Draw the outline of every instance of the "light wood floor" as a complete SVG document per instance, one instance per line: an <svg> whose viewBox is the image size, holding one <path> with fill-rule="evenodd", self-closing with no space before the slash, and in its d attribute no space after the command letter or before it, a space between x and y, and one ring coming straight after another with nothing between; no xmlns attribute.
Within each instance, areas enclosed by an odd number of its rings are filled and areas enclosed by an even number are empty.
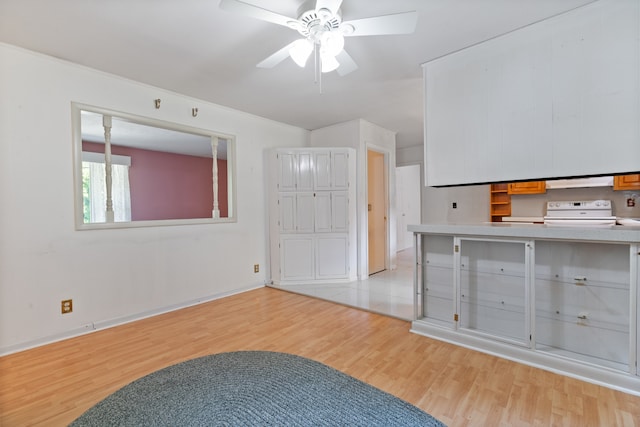
<svg viewBox="0 0 640 427"><path fill-rule="evenodd" d="M292 353L322 362L369 383L416 405L451 426L514 426L518 425L559 426L625 426L640 425L640 398L568 378L410 333L408 322L274 289L264 288L0 358L0 426L7 427L32 425L55 426L66 425L98 401L135 379L172 364L213 353L241 350L265 350Z"/></svg>

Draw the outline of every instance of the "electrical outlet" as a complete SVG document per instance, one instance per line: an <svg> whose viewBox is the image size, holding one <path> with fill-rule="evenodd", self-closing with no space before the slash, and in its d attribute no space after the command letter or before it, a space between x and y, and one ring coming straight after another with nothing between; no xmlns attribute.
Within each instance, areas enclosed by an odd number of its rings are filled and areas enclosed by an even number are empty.
<svg viewBox="0 0 640 427"><path fill-rule="evenodd" d="M259 264L255 264L254 267L254 273L258 273L259 271Z"/></svg>
<svg viewBox="0 0 640 427"><path fill-rule="evenodd" d="M452 208L455 209L457 209L457 202L453 202L452 204Z"/></svg>
<svg viewBox="0 0 640 427"><path fill-rule="evenodd" d="M61 314L67 314L72 312L73 310L73 304L72 299L67 299L69 300L62 300L61 303Z"/></svg>

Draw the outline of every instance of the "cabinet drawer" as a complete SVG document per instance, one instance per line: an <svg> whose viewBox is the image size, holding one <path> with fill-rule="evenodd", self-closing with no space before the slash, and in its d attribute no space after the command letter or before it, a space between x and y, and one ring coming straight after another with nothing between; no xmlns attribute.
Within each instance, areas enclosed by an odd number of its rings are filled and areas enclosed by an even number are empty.
<svg viewBox="0 0 640 427"><path fill-rule="evenodd" d="M615 330L583 325L575 321L566 322L561 320L539 317L536 320L536 348L540 350L559 353L565 356L627 370L628 366L629 344L629 332L622 330ZM606 361L621 365L617 366L610 366Z"/></svg>
<svg viewBox="0 0 640 427"><path fill-rule="evenodd" d="M567 321L613 329L628 328L630 320L629 313L629 301L630 295L629 288L611 287L588 285L578 285L571 283L542 280L537 279L535 292L536 298L536 311L541 315Z"/></svg>
<svg viewBox="0 0 640 427"><path fill-rule="evenodd" d="M630 279L629 273L630 269L630 254L628 245L622 245L598 243L558 242L541 242L536 242L535 255L535 273L536 279L551 280L570 283L582 278L586 284L607 284L612 287L628 288Z"/></svg>

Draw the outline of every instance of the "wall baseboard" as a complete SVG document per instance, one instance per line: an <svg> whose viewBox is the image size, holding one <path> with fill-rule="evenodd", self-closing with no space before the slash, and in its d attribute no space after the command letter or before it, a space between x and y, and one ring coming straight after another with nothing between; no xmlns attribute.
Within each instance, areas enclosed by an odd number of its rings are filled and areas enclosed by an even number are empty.
<svg viewBox="0 0 640 427"><path fill-rule="evenodd" d="M97 331L133 322L147 318L216 300L257 289L265 287L265 284L260 284L199 298L143 312L117 318L99 321L91 323L56 334L4 347L0 347L0 356L3 356L31 349L87 334Z"/></svg>

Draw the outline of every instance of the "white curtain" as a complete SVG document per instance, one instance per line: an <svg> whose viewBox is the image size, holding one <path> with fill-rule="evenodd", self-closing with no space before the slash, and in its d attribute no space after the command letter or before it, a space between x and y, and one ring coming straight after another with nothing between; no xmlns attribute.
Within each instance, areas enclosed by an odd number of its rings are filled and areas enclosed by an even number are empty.
<svg viewBox="0 0 640 427"><path fill-rule="evenodd" d="M131 221L131 202L129 180L129 167L125 165L112 164L112 197L115 222L124 222ZM94 162L82 162L88 166L90 173L90 187L89 191L90 207L90 222L95 223L106 222L106 183L105 164Z"/></svg>

